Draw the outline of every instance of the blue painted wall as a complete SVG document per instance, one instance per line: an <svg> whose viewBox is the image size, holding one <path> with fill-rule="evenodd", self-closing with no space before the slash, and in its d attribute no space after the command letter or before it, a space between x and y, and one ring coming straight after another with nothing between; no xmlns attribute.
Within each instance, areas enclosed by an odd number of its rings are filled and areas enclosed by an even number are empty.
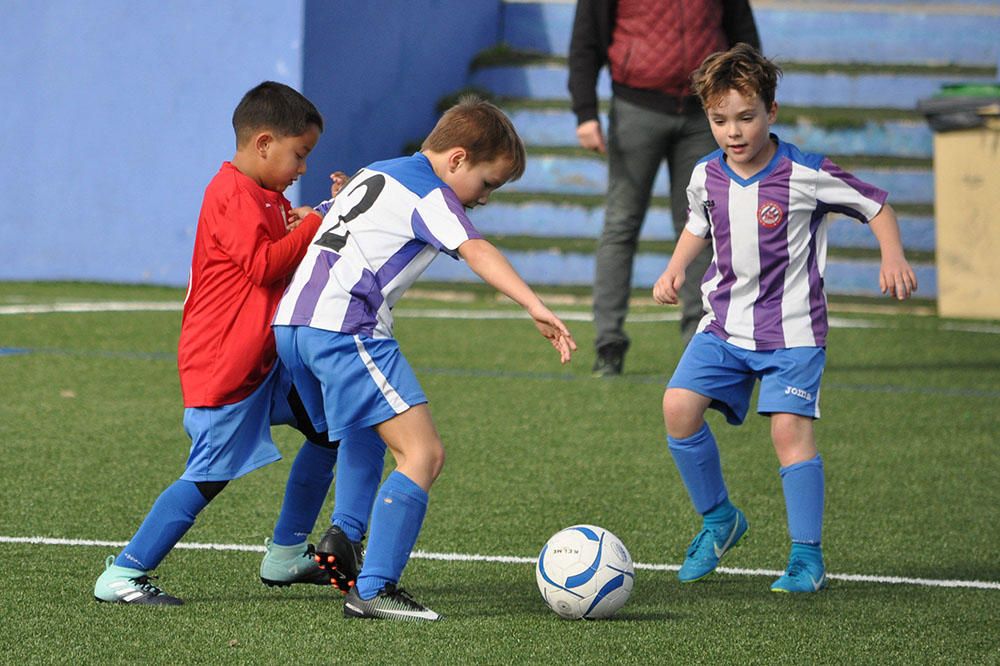
<svg viewBox="0 0 1000 666"><path fill-rule="evenodd" d="M389 0L242 0L235 2L91 0L45 0L41 2L0 1L0 144L4 157L0 172L0 196L6 212L0 219L0 280L74 279L185 285L203 189L221 163L234 155L231 112L244 92L264 79L279 80L302 90L318 104L329 125L299 190L287 192L294 202L315 202L328 193L327 173L335 167L347 170L399 152L405 142L422 138L434 123L438 97L463 85L471 55L497 41L499 0L422 0L406 3Z"/></svg>
<svg viewBox="0 0 1000 666"><path fill-rule="evenodd" d="M329 172L335 168L350 173L374 161L398 156L406 143L422 141L438 118L438 100L468 84L470 60L480 51L498 42L500 32L500 0L352 0L348 2L306 0L304 90L323 112L328 128L310 159L310 171L303 180L303 200L316 201L329 196Z"/></svg>
<svg viewBox="0 0 1000 666"><path fill-rule="evenodd" d="M84 279L185 284L194 230L203 189L221 162L233 156L234 144L230 120L235 101L251 86L267 77L298 86L301 80L301 29L303 0L258 0L244 3L154 2L47 0L43 2L3 2L0 42L3 66L0 70L0 147L4 155L0 191L7 213L0 218L0 279Z"/></svg>

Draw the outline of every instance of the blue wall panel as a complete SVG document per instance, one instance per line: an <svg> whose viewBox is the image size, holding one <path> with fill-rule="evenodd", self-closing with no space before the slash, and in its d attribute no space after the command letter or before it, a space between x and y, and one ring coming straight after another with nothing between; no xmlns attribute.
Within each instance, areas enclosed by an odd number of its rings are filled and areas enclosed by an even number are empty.
<svg viewBox="0 0 1000 666"><path fill-rule="evenodd" d="M304 201L316 201L329 196L329 173L336 168L350 173L374 161L399 155L407 142L420 142L433 126L439 114L436 105L441 98L467 85L469 63L476 53L495 44L499 36L500 0L422 0L418 2L399 2L395 0L354 0L336 3L323 0L306 0L305 93L319 106L329 126L311 158L311 171L303 180Z"/></svg>
<svg viewBox="0 0 1000 666"><path fill-rule="evenodd" d="M434 124L438 98L463 86L472 54L495 43L499 26L499 0L424 0L403 3L386 0L242 0L238 2L87 0L47 0L33 3L3 0L0 27L0 100L0 147L4 152L0 192L8 213L0 221L0 279L76 279L185 285L195 229L204 188L221 163L234 155L231 112L244 92L264 79L278 80L304 91L323 112L328 126L302 183L286 193L294 203L315 202L329 195L328 173L334 169L353 170L373 160L398 155L406 141L420 140Z"/></svg>
<svg viewBox="0 0 1000 666"><path fill-rule="evenodd" d="M231 113L241 94L264 78L300 86L302 0L245 0L241 3L149 2L48 0L44 2L5 2L0 31L0 97L2 104L0 146L5 156L0 191L7 213L0 220L0 279L77 279L184 284L187 278L194 230L204 187L222 162L234 154Z"/></svg>

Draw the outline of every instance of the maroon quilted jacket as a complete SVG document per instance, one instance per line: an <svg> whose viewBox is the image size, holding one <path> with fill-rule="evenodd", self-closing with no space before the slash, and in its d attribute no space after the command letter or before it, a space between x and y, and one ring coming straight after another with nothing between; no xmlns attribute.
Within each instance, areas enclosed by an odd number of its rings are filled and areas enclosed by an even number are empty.
<svg viewBox="0 0 1000 666"><path fill-rule="evenodd" d="M689 77L707 55L741 42L760 48L760 42L748 0L578 0L569 55L569 88L578 123L597 118L597 74L605 64L609 64L614 94L638 105L670 113L680 112L698 103L690 96Z"/></svg>

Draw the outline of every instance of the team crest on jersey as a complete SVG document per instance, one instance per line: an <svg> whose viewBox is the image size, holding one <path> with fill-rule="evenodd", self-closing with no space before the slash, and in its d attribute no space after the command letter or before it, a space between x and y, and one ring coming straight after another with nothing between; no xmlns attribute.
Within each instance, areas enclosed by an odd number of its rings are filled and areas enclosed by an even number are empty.
<svg viewBox="0 0 1000 666"><path fill-rule="evenodd" d="M780 206L773 202L764 202L759 207L757 213L758 221L760 225L768 229L772 229L778 226L782 221L784 214Z"/></svg>

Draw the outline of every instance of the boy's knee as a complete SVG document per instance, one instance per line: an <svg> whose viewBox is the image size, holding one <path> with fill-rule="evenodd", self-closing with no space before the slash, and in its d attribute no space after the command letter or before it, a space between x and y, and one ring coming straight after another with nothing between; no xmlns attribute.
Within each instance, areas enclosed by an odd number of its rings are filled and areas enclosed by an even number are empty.
<svg viewBox="0 0 1000 666"><path fill-rule="evenodd" d="M423 448L421 455L424 469L429 473L431 480L435 480L440 474L443 469L445 461L445 451L443 446L439 440L434 445L430 445Z"/></svg>
<svg viewBox="0 0 1000 666"><path fill-rule="evenodd" d="M436 480L442 471L445 461L446 455L443 446L439 446L437 451L433 459L432 478Z"/></svg>
<svg viewBox="0 0 1000 666"><path fill-rule="evenodd" d="M773 444L780 463L784 466L811 459L817 454L812 419L808 417L792 414L772 414L771 419L771 435Z"/></svg>
<svg viewBox="0 0 1000 666"><path fill-rule="evenodd" d="M667 432L672 438L681 439L689 437L697 432L701 428L703 421L703 411L689 396L690 392L674 389L667 389L664 394L663 401L663 408L664 420Z"/></svg>

